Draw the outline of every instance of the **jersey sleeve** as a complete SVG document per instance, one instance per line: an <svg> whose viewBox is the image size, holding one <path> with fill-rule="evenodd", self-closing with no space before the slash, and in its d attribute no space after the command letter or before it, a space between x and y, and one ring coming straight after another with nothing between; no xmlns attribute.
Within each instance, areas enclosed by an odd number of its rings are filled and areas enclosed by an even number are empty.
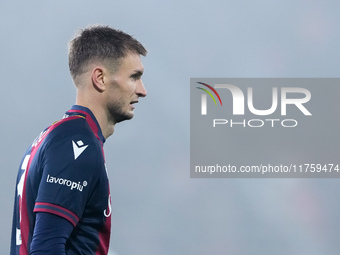
<svg viewBox="0 0 340 255"><path fill-rule="evenodd" d="M43 213L39 212L36 216L36 220L35 224L34 231L30 248L30 255L44 255L48 254L61 255L67 255L65 246L68 239L71 234L73 227L71 223L65 219L54 215L49 213Z"/></svg>
<svg viewBox="0 0 340 255"><path fill-rule="evenodd" d="M48 212L62 217L68 220L75 226L76 226L83 213L88 198L95 190L102 168L105 167L101 149L93 139L85 135L78 135L59 139L55 139L47 145L43 156L42 175L34 208L34 212Z"/></svg>

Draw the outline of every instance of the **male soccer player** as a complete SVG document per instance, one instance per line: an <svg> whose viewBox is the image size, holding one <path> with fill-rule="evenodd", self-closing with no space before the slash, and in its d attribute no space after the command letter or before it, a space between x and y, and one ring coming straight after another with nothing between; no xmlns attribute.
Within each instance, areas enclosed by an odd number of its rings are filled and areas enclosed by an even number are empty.
<svg viewBox="0 0 340 255"><path fill-rule="evenodd" d="M81 31L69 44L69 67L72 78L77 90L76 103L64 116L60 121L56 122L46 129L36 138L26 153L20 165L17 180L13 221L11 247L11 255L31 254L35 255L46 254L107 254L109 245L111 217L111 199L103 149L103 144L108 137L113 134L115 124L133 117L134 104L138 102L138 98L146 96L146 91L142 82L141 77L144 71L140 55L146 56L147 52L140 42L124 32L105 26L91 26Z"/></svg>

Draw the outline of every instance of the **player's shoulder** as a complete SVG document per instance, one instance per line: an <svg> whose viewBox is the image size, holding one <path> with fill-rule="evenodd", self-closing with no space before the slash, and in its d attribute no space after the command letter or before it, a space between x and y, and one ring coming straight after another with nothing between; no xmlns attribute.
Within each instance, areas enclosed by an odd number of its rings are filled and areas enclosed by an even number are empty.
<svg viewBox="0 0 340 255"><path fill-rule="evenodd" d="M43 145L45 153L54 154L65 154L65 153L73 155L74 159L78 159L81 154L87 154L87 157L82 156L82 161L88 161L92 158L91 154L95 155L102 154L102 146L100 142L95 135L89 126L85 118L81 116L72 116L63 119L53 124L47 129L47 134ZM86 149L86 153L84 153Z"/></svg>
<svg viewBox="0 0 340 255"><path fill-rule="evenodd" d="M61 140L70 140L68 139L77 140L83 140L85 139L87 143L100 143L91 129L85 118L82 116L69 116L71 117L64 118L54 123L45 130L46 134L44 140L45 145L57 142Z"/></svg>
<svg viewBox="0 0 340 255"><path fill-rule="evenodd" d="M90 128L86 120L86 118L80 115L75 115L73 116L69 116L62 119L52 124L48 129L49 133L50 133L51 137L56 136L60 137L58 138L81 134L86 135L93 136L93 133Z"/></svg>

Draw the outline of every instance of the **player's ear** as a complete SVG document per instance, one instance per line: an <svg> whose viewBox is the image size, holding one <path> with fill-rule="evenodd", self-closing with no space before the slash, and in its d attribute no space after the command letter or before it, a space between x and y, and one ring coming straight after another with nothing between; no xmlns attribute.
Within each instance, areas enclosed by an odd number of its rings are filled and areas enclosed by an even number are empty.
<svg viewBox="0 0 340 255"><path fill-rule="evenodd" d="M100 66L96 66L92 71L91 77L93 86L94 86L96 90L100 92L104 92L105 90L104 74L105 72L104 68Z"/></svg>

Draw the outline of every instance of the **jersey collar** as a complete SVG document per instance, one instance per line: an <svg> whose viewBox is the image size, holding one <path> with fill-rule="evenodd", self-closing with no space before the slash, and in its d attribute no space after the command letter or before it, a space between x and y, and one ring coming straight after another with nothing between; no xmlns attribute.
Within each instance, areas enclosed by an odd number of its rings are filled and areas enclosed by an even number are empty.
<svg viewBox="0 0 340 255"><path fill-rule="evenodd" d="M70 110L65 113L68 115L80 115L85 117L91 128L95 134L97 138L101 140L102 143L106 142L105 141L105 139L102 133L101 129L97 120L91 110L86 107L81 106L77 105L73 105Z"/></svg>

